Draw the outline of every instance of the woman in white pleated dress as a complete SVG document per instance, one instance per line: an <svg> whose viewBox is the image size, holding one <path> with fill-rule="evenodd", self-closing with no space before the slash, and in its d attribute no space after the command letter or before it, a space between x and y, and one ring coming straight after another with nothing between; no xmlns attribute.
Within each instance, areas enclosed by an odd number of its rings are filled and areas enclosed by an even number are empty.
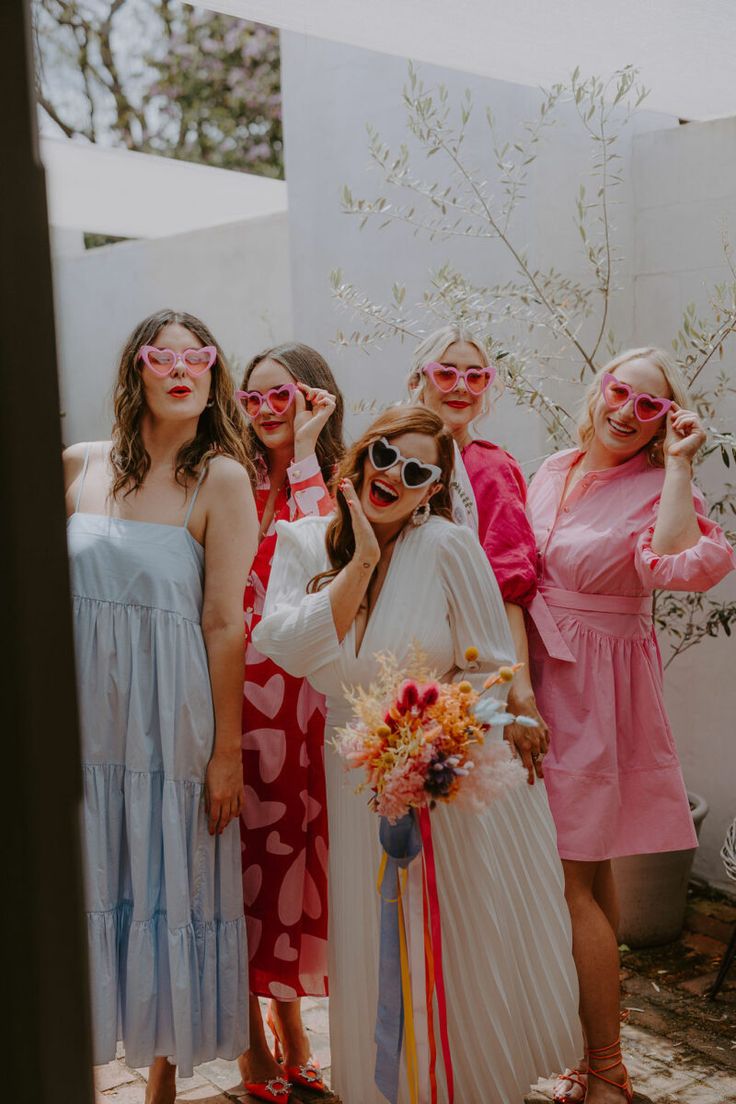
<svg viewBox="0 0 736 1104"><path fill-rule="evenodd" d="M374 1083L379 911L375 880L379 862L378 819L354 788L328 738L351 717L343 687L369 684L377 674L376 653L389 650L402 662L417 642L438 674L466 676L477 683L514 653L498 585L474 533L450 520L449 486L452 473L452 440L437 416L419 407L383 413L349 451L341 467L339 510L332 518L308 518L278 525L279 537L263 618L254 635L258 647L291 673L307 677L327 698L326 768L330 827L330 1030L333 1086L348 1104L376 1104L383 1099ZM543 788L522 786L503 796L480 816L443 805L432 814L442 915L449 1026L457 1101L466 1104L518 1104L531 1082L568 1062L578 1048L577 995L569 926L552 822ZM464 652L472 645L479 651L478 668L469 674Z"/></svg>

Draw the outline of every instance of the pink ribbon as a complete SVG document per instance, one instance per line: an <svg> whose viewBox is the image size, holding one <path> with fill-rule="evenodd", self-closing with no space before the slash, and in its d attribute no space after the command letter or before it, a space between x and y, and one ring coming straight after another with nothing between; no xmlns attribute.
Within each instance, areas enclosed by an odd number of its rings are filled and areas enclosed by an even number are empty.
<svg viewBox="0 0 736 1104"><path fill-rule="evenodd" d="M448 1032L447 1006L443 971L442 952L441 922L429 809L425 806L419 810L419 823L423 847L423 860L425 865L435 977L438 1011L438 1020L448 1094L448 1104L454 1104L454 1079Z"/></svg>

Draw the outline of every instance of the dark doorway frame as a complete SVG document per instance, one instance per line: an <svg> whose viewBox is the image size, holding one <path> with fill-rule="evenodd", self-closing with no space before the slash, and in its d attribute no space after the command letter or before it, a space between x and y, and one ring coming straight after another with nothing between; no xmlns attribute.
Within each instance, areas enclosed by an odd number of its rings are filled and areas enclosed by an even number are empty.
<svg viewBox="0 0 736 1104"><path fill-rule="evenodd" d="M16 1104L91 1104L93 1097L79 840L81 777L61 458L61 436L45 179L39 156L35 113L30 0L2 0L0 31L3 44L0 215L0 566L2 576L4 658L0 664L0 702L6 759L3 800L9 847L3 874L5 927L3 977L4 1005L8 1027L2 1083L3 1098Z"/></svg>

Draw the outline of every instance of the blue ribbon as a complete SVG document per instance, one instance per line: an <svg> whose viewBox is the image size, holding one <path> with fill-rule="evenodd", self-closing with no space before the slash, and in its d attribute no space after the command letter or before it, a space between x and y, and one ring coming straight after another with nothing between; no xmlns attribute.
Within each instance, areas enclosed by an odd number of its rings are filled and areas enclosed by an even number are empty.
<svg viewBox="0 0 736 1104"><path fill-rule="evenodd" d="M385 818L380 819L379 840L388 858L380 888L381 904L379 962L379 983L375 1037L377 1048L375 1071L375 1083L390 1104L397 1104L404 1015L401 976L398 901L400 891L399 869L407 867L422 849L421 835L416 815L411 811L393 825Z"/></svg>

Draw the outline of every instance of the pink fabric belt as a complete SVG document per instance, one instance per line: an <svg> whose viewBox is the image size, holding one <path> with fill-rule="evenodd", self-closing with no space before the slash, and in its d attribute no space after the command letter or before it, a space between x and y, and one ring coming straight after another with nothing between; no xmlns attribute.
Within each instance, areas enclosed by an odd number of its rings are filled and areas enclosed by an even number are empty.
<svg viewBox="0 0 736 1104"><path fill-rule="evenodd" d="M540 587L528 609L529 613L550 656L565 662L575 662L575 657L563 637L552 614L550 607L582 612L594 612L639 615L651 615L651 598L647 596L628 596L592 593L576 592L554 587Z"/></svg>

